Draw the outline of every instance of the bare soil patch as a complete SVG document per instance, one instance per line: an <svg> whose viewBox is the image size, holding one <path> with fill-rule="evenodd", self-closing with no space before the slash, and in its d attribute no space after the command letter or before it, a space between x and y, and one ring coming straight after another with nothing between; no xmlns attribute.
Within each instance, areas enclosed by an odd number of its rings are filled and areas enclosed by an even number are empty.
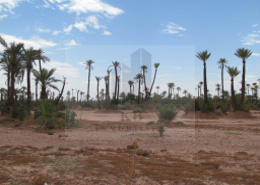
<svg viewBox="0 0 260 185"><path fill-rule="evenodd" d="M141 149L150 152L148 157L137 156L134 184L208 184L260 184L260 123L259 119L227 119L222 117L218 119L195 119L183 118L184 111L180 111L174 121L181 121L185 122L185 127L178 127L170 125L165 125L166 130L163 137L159 137L155 124L146 125L148 120L158 121L156 112L143 113L141 119L134 119L134 114L129 111L121 111L128 115L129 120L122 120L122 114L114 113L95 113L95 111L82 111L80 129L52 130L53 134L49 135L45 132L37 132L34 121L28 121L17 127L13 126L18 122L4 117L0 117L0 184L41 184L45 183L52 184L124 184L124 173L131 162L132 153L127 147L137 138L141 139L138 144Z"/></svg>

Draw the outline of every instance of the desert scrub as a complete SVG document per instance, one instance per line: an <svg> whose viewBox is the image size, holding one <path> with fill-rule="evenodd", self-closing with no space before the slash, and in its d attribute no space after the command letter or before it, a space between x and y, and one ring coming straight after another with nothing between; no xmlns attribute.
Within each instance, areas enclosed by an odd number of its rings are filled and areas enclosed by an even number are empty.
<svg viewBox="0 0 260 185"><path fill-rule="evenodd" d="M165 129L163 125L158 125L157 130L158 132L160 137L162 137L164 132L165 132Z"/></svg>
<svg viewBox="0 0 260 185"><path fill-rule="evenodd" d="M164 120L171 121L176 117L177 113L175 110L174 106L167 105L162 107L159 109L159 118L160 120Z"/></svg>
<svg viewBox="0 0 260 185"><path fill-rule="evenodd" d="M182 127L186 126L184 122L180 121L176 121L178 122L173 122L174 125L178 126L182 126Z"/></svg>
<svg viewBox="0 0 260 185"><path fill-rule="evenodd" d="M40 105L39 116L38 120L45 128L49 129L53 129L57 120L57 116L58 112L55 105L50 101L46 100L42 100Z"/></svg>
<svg viewBox="0 0 260 185"><path fill-rule="evenodd" d="M136 155L141 156L148 156L151 154L147 151L143 150L137 150L136 153Z"/></svg>
<svg viewBox="0 0 260 185"><path fill-rule="evenodd" d="M65 122L67 126L69 126L73 128L79 127L79 123L80 122L76 121L75 117L76 119L77 115L74 111L69 110L71 109L69 108L67 108L65 112Z"/></svg>

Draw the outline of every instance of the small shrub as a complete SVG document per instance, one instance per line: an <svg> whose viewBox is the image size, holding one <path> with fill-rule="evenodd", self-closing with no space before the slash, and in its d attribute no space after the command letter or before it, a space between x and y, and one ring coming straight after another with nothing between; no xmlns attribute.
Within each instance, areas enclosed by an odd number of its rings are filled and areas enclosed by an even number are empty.
<svg viewBox="0 0 260 185"><path fill-rule="evenodd" d="M160 137L162 137L164 132L165 132L164 126L163 125L159 125L157 128L157 130L159 133Z"/></svg>
<svg viewBox="0 0 260 185"><path fill-rule="evenodd" d="M176 122L173 122L174 125L181 126L183 127L186 126L184 122L180 121Z"/></svg>
<svg viewBox="0 0 260 185"><path fill-rule="evenodd" d="M147 122L146 125L153 125L154 123L154 121L149 121L151 122Z"/></svg>
<svg viewBox="0 0 260 185"><path fill-rule="evenodd" d="M55 105L50 101L46 100L42 100L40 107L39 114L40 115L38 119L40 123L42 123L45 128L52 129L55 127L55 124L57 120L57 113L58 113Z"/></svg>
<svg viewBox="0 0 260 185"><path fill-rule="evenodd" d="M137 150L136 153L136 155L141 156L148 156L151 154L147 151L143 150Z"/></svg>
<svg viewBox="0 0 260 185"><path fill-rule="evenodd" d="M223 113L226 114L230 108L230 105L228 103L224 103L220 105L220 108Z"/></svg>
<svg viewBox="0 0 260 185"><path fill-rule="evenodd" d="M159 118L162 120L166 120L170 121L174 119L176 117L177 113L174 108L173 106L162 106L164 107L160 108L159 113Z"/></svg>

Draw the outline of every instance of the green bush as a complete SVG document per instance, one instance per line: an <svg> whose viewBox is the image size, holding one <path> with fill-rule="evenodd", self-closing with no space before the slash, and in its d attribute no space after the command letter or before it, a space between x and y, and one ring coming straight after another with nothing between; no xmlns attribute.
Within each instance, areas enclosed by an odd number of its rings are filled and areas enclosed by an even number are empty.
<svg viewBox="0 0 260 185"><path fill-rule="evenodd" d="M199 102L199 110L202 112L214 112L215 110L215 106L213 101L209 99L208 102L209 103L205 103L204 101Z"/></svg>
<svg viewBox="0 0 260 185"><path fill-rule="evenodd" d="M174 119L176 117L177 113L174 108L174 106L169 106L168 105L161 107L159 110L159 117L161 120L165 120L170 121Z"/></svg>
<svg viewBox="0 0 260 185"><path fill-rule="evenodd" d="M221 111L225 114L227 113L230 108L230 104L226 102L224 104L223 102L220 106Z"/></svg>
<svg viewBox="0 0 260 185"><path fill-rule="evenodd" d="M180 121L176 121L178 122L173 122L174 125L181 126L183 127L186 126L184 122Z"/></svg>
<svg viewBox="0 0 260 185"><path fill-rule="evenodd" d="M39 117L38 119L41 124L43 124L44 127L49 129L53 129L55 126L56 121L57 123L57 116L58 112L56 107L51 101L47 100L42 100L40 106L39 113Z"/></svg>
<svg viewBox="0 0 260 185"><path fill-rule="evenodd" d="M65 112L65 121L66 125L71 127L74 128L79 127L79 121L78 123L75 119L77 116L77 114L73 111L70 110L70 108L67 108Z"/></svg>
<svg viewBox="0 0 260 185"><path fill-rule="evenodd" d="M130 102L127 102L122 105L118 105L118 109L121 110L131 110L131 106L132 107Z"/></svg>
<svg viewBox="0 0 260 185"><path fill-rule="evenodd" d="M150 153L148 151L142 150L137 150L136 153L136 155L141 156L149 156Z"/></svg>
<svg viewBox="0 0 260 185"><path fill-rule="evenodd" d="M162 137L164 132L165 132L164 126L163 125L159 125L157 128L157 130L159 133L160 137Z"/></svg>

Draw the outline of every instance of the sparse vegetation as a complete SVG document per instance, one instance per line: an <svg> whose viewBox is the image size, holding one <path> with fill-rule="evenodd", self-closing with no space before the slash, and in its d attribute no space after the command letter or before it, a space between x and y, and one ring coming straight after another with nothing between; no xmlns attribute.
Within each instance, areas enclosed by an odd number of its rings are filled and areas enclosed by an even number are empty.
<svg viewBox="0 0 260 185"><path fill-rule="evenodd" d="M162 137L164 132L165 132L165 129L163 125L159 125L157 126L157 130L158 132L160 137Z"/></svg>

